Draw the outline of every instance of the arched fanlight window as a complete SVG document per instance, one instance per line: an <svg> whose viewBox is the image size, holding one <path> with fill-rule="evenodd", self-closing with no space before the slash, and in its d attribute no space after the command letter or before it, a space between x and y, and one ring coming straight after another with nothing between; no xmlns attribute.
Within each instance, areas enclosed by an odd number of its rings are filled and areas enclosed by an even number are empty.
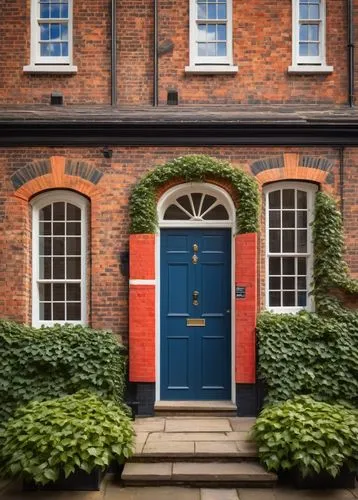
<svg viewBox="0 0 358 500"><path fill-rule="evenodd" d="M220 188L207 184L192 183L183 185L173 188L167 192L158 204L159 218L163 225L177 222L188 223L212 223L216 222L224 224L232 223L234 210L232 202L226 192Z"/></svg>
<svg viewBox="0 0 358 500"><path fill-rule="evenodd" d="M33 326L50 326L56 323L69 323L82 324L86 323L86 262L87 230L86 226L88 203L86 199L72 192L58 190L41 194L32 201L33 211L33 246Z"/></svg>

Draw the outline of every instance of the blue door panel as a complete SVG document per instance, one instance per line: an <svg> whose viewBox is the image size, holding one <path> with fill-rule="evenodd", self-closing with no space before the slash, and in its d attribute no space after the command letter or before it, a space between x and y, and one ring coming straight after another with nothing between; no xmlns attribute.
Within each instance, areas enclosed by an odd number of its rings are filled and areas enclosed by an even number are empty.
<svg viewBox="0 0 358 500"><path fill-rule="evenodd" d="M231 231L226 229L169 229L161 231L161 342L160 354L161 378L161 399L176 400L209 400L214 399L221 400L230 399L231 391ZM205 326L191 326L187 323L192 319L205 320ZM199 261L194 265L192 258L194 251L194 242L198 247L197 256ZM199 292L197 306L193 302L193 291Z"/></svg>

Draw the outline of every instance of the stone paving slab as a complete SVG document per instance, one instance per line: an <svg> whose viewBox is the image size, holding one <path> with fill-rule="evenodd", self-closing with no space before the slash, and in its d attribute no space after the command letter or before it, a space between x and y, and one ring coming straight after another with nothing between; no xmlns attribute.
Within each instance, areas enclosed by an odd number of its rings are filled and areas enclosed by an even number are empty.
<svg viewBox="0 0 358 500"><path fill-rule="evenodd" d="M219 456L223 455L229 457L235 456L239 456L239 452L235 442L231 442L219 441L212 442L208 441L209 442L195 442L195 453L198 454L203 455L207 454Z"/></svg>
<svg viewBox="0 0 358 500"><path fill-rule="evenodd" d="M232 439L231 434L236 435L241 433L233 432L171 432L153 432L148 435L147 443L162 441L172 442L175 441L214 441L237 440L237 436Z"/></svg>
<svg viewBox="0 0 358 500"><path fill-rule="evenodd" d="M206 489L202 488L201 491L201 500L239 500L238 498L237 491L234 489Z"/></svg>
<svg viewBox="0 0 358 500"><path fill-rule="evenodd" d="M275 494L275 490L274 489L266 488L256 488L250 489L252 488L245 489L240 487L237 491L239 500L276 500Z"/></svg>
<svg viewBox="0 0 358 500"><path fill-rule="evenodd" d="M116 485L109 484L107 488L105 500L200 500L200 490L196 488L195 489L178 487L170 487L166 486L154 487L132 487L120 488Z"/></svg>
<svg viewBox="0 0 358 500"><path fill-rule="evenodd" d="M142 457L148 454L152 456L160 455L164 454L168 456L172 455L175 456L179 454L194 455L195 448L194 447L194 442L185 441L181 442L173 441L175 442L160 442L156 441L145 444L142 453Z"/></svg>
<svg viewBox="0 0 358 500"><path fill-rule="evenodd" d="M172 476L173 480L178 480L183 481L195 479L197 481L239 481L249 481L253 479L256 481L265 481L276 480L276 475L267 472L259 465L255 463L248 463L244 462L236 463L231 462L227 463L218 462L202 463L199 462L193 463L178 462L173 464L173 471Z"/></svg>
<svg viewBox="0 0 358 500"><path fill-rule="evenodd" d="M124 468L122 475L122 480L131 479L134 477L139 480L153 481L160 480L170 480L172 473L172 463L163 462L159 463L129 463L127 462Z"/></svg>
<svg viewBox="0 0 358 500"><path fill-rule="evenodd" d="M256 456L257 454L257 447L255 443L251 441L237 441L236 443L238 450L242 452L249 453L249 456Z"/></svg>
<svg viewBox="0 0 358 500"><path fill-rule="evenodd" d="M232 431L234 432L230 432L226 433L227 437L228 440L237 441L252 441L249 431Z"/></svg>
<svg viewBox="0 0 358 500"><path fill-rule="evenodd" d="M148 437L149 433L147 432L137 432L135 438L135 454L141 454Z"/></svg>
<svg viewBox="0 0 358 500"><path fill-rule="evenodd" d="M196 432L194 433L203 432L228 432L232 431L230 424L228 419L224 418L220 418L216 419L212 418L205 419L202 418L198 419L166 419L165 430L167 432Z"/></svg>
<svg viewBox="0 0 358 500"><path fill-rule="evenodd" d="M134 423L134 427L136 432L160 432L164 431L165 423L165 419L161 417L162 418L156 417L149 417L147 418L140 418L136 419Z"/></svg>
<svg viewBox="0 0 358 500"><path fill-rule="evenodd" d="M286 488L278 488L274 490L275 492L275 500L354 500L354 496L352 491L342 489L332 490L297 490ZM246 496L239 500L261 500L260 497L259 499L254 497L250 498ZM267 500L263 496L262 500Z"/></svg>
<svg viewBox="0 0 358 500"><path fill-rule="evenodd" d="M249 417L230 417L229 420L233 431L250 431L256 420L255 418Z"/></svg>

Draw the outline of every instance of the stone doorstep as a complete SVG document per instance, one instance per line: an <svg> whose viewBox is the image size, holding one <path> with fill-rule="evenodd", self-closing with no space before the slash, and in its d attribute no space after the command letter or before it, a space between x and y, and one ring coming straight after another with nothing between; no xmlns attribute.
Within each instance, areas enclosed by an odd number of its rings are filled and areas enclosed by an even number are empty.
<svg viewBox="0 0 358 500"><path fill-rule="evenodd" d="M237 432L191 432L175 433L167 432L137 433L136 438L136 442L142 442L144 433L146 437L145 439L147 443L158 442L174 442L195 441L193 442L208 441L212 442L221 441L250 441L249 434L247 431Z"/></svg>
<svg viewBox="0 0 358 500"><path fill-rule="evenodd" d="M179 416L183 416L187 415L192 417L197 416L226 416L228 417L237 415L237 405L229 401L157 401L154 406L154 408L156 415L164 415L168 416L172 415Z"/></svg>
<svg viewBox="0 0 358 500"><path fill-rule="evenodd" d="M266 487L271 486L277 481L277 475L266 472L259 464L240 462L242 463L218 462L202 463L198 462L188 463L178 462L158 463L126 463L122 476L124 484L135 484L144 486L150 484L180 484L195 485L195 484L219 486L225 484L235 485L262 486Z"/></svg>

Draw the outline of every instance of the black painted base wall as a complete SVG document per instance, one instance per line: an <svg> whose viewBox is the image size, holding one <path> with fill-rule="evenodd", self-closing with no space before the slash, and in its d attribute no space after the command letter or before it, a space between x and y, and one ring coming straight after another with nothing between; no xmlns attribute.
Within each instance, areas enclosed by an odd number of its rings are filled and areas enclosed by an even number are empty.
<svg viewBox="0 0 358 500"><path fill-rule="evenodd" d="M238 409L238 416L243 417L256 417L262 408L265 395L265 388L261 382L254 384L236 384L236 397ZM129 383L127 391L126 400L138 416L154 416L155 391L155 383Z"/></svg>

